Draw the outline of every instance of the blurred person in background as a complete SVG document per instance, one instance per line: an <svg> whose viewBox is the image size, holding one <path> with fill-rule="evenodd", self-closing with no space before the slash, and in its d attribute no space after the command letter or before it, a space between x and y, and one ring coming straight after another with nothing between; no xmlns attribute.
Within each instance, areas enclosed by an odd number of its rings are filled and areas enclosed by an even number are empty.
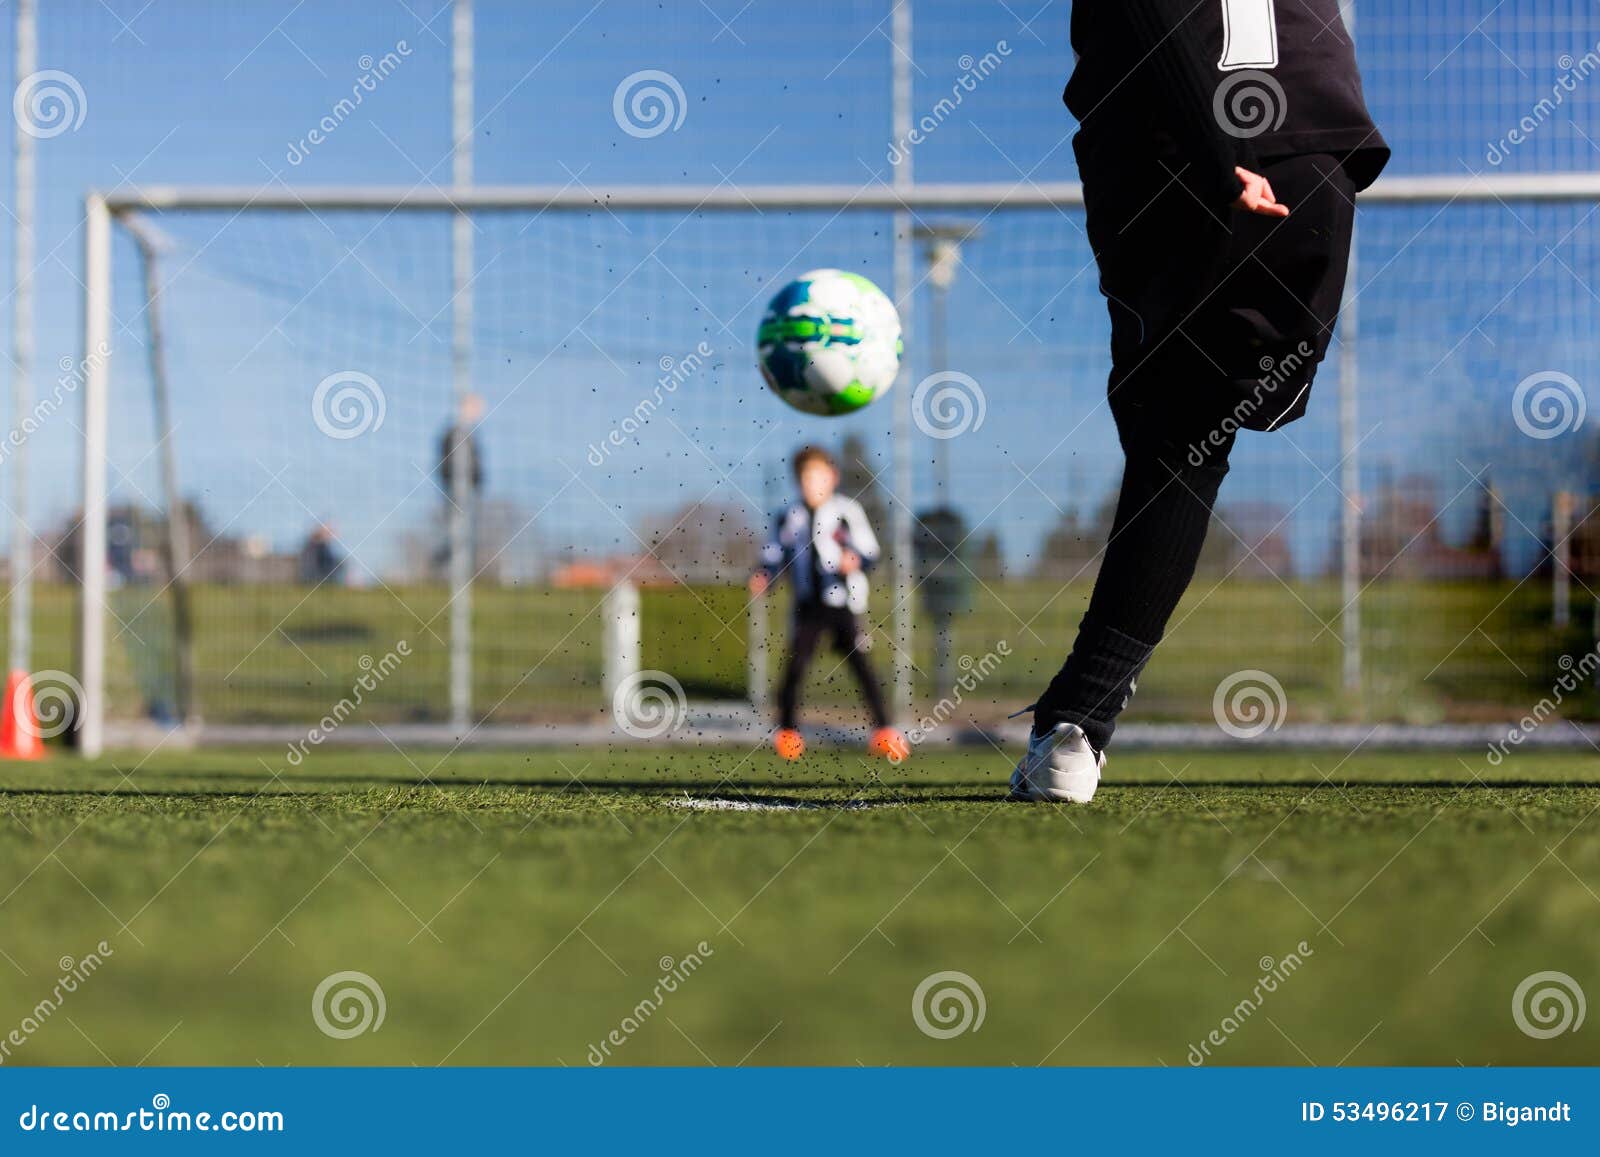
<svg viewBox="0 0 1600 1157"><path fill-rule="evenodd" d="M469 561L476 560L479 512L485 477L482 452L477 430L486 412L484 398L477 393L468 393L460 399L454 421L441 433L435 478L443 498L442 541L434 557L434 563L442 577L448 577L451 559L451 513L454 503L454 475L457 453L465 457L464 468L468 485L462 512L466 521L466 555Z"/></svg>
<svg viewBox="0 0 1600 1157"><path fill-rule="evenodd" d="M299 570L301 582L307 585L320 585L325 583L336 585L342 584L346 558L337 546L337 536L329 523L320 523L308 536L300 552L299 561Z"/></svg>

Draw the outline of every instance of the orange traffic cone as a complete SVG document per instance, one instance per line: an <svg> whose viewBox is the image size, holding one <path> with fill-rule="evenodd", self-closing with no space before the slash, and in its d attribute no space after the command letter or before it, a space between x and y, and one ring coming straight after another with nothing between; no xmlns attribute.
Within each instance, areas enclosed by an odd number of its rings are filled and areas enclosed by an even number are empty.
<svg viewBox="0 0 1600 1157"><path fill-rule="evenodd" d="M35 706L31 679L27 671L12 670L7 678L4 703L0 710L0 758L29 760L42 758L44 752Z"/></svg>

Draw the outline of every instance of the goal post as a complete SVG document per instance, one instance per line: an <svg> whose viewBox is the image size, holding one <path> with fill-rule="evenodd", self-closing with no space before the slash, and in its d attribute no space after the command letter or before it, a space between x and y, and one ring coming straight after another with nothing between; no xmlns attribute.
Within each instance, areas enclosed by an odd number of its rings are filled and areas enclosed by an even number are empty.
<svg viewBox="0 0 1600 1157"><path fill-rule="evenodd" d="M895 225L907 228L920 213L1075 207L1082 204L1077 183L1034 184L976 183L899 188L826 185L666 187L612 190L601 197L577 187L363 188L246 188L149 186L86 198L85 348L91 350L110 337L113 319L112 260L115 223L138 214L220 213L237 217L278 212L318 215L346 213L449 214L456 235L452 250L459 256L470 243L470 219L475 214L512 213L529 215L648 212L730 214L791 211L839 214L891 214ZM107 710L107 481L105 463L108 362L100 358L85 389L84 523L79 651L84 692L78 735L80 750L92 756L105 746ZM893 701L902 717L911 709L916 666L909 650L915 606L908 559L895 586L878 597L891 605ZM461 717L470 674L472 619L463 575L452 574L450 702L452 723L467 731L472 725ZM912 458L904 435L913 430L909 386L896 391L892 404L897 438L890 442L890 461L881 474L904 491ZM763 709L768 678L765 613L753 612L747 658L751 705ZM457 400L462 393L471 311L452 297L455 330L452 374ZM915 513L906 499L889 505L890 541L900 546L912 542ZM462 480L452 474L451 558L463 558L464 519L456 517ZM887 266L878 274L910 290L909 271ZM452 272L457 296L473 274L458 267Z"/></svg>
<svg viewBox="0 0 1600 1157"><path fill-rule="evenodd" d="M341 351L360 348L390 364L404 382L431 369L415 369L405 334L389 330L369 337L357 331L384 309L404 309L427 333L435 312L444 317L446 297L409 293L409 283L368 286L372 302L329 301L313 266L300 267L301 249L278 244L270 230L318 229L330 246L351 246L337 222L353 216L372 228L360 240L409 220L428 222L426 238L392 245L393 267L420 281L452 282L449 264L435 259L461 221L501 219L504 225L476 242L475 307L465 324L491 328L515 348L514 381L536 381L558 416L566 397L585 387L584 376L641 375L657 358L646 355L650 348L682 351L663 357L649 418L670 434L676 426L674 475L651 475L638 457L607 462L603 435L590 447L606 462L600 474L563 473L552 466L511 514L537 527L549 492L592 499L590 516L607 529L586 528L614 544L614 556L637 556L633 568L661 566L668 582L727 584L731 561L720 557L713 566L704 556L707 542L721 549L709 527L743 502L747 519L760 521L745 478L758 467L780 466L791 446L780 445L770 431L782 427L781 437L838 437L834 427L786 425L777 403L766 398L740 351L749 338L732 327L763 300L786 271L799 272L795 262L842 264L852 260L871 277L911 282L903 294L909 361L918 366L926 337L918 326L926 276L920 264L895 276L895 229L948 220L985 223L983 239L969 246L963 261L972 272L960 280L953 324L958 352L951 365L985 386L967 401L979 407L955 434L939 425L939 415L913 410L917 384L902 377L871 433L872 459L862 474L876 488L890 543L913 542L926 509L952 497L934 492L923 468L934 438L955 457L953 483L970 519L961 561L988 616L971 615L955 647L974 663L997 638L1028 659L1007 664L1003 679L984 694L1007 697L1037 681L1052 654L1057 662L1082 605L1077 601L1084 579L1093 575L1093 557L1078 558L1069 542L1059 566L1047 565L1034 540L1056 541L1037 520L1084 527L1114 481L1115 455L1104 415L1091 413L1104 400L1104 322L1081 224L1082 190L1075 182L953 184L745 186L728 185L615 188L598 195L582 187L362 188L201 188L156 186L89 195L85 202L83 516L78 540L80 562L79 671L83 692L77 739L84 754L95 755L106 746L108 731L109 524L112 514L108 461L122 426L113 423L112 356L96 355L127 343L116 314L116 221L128 213L175 220L203 217L212 227L196 231L191 259L166 262L180 278L207 264L229 230L248 222L262 233L239 243L233 262L216 275L262 297L274 294L334 311L318 319L313 338ZM1350 660L1369 628L1353 617L1366 589L1380 577L1362 552L1374 549L1362 536L1363 494L1350 492L1363 473L1373 426L1356 407L1362 362L1352 347L1324 366L1321 389L1325 397L1336 389L1346 401L1342 420L1287 431L1293 450L1279 450L1270 469L1335 480L1342 499L1322 495L1309 513L1287 503L1253 513L1265 522L1264 535L1231 523L1217 536L1231 552L1212 588L1232 593L1244 572L1253 575L1274 598L1274 579L1315 619L1286 661L1317 673L1303 678L1336 688L1363 680L1363 659ZM1384 312L1409 308L1401 295L1388 296L1389 262L1410 261L1408 232L1428 229L1428 214L1447 215L1472 210L1493 215L1510 206L1600 203L1600 173L1544 175L1424 176L1385 179L1363 195L1363 203L1395 209L1384 229L1363 228L1363 244L1373 243L1376 256L1359 270L1375 290L1352 289L1363 315L1363 342L1405 341L1384 327ZM443 605L390 607L388 623L416 632L422 653L415 678L447 689L445 704L460 704L460 680L448 678L449 655L471 654L475 666L489 662L480 652L504 629L515 629L528 609L507 599L504 623L476 599L470 615ZM895 671L894 697L905 723L919 706L928 676L921 650L932 645L911 630L918 612L918 584L909 580L912 558L893 559L900 582L878 586L873 615L896 652L879 669ZM1028 422L1027 390L1061 390L1061 413L1052 415L1066 434L1076 421L1097 435L1087 465L1045 442L1029 450L1039 462L1009 463L1006 430ZM612 471L619 482L643 491L683 491L685 517L656 528L677 544L670 553L624 518L606 524L620 500L599 478ZM383 485L422 490L432 482L415 462L428 423L443 417L397 388L387 400L391 422L410 421L411 448L386 466L395 472ZM229 368L196 337L202 323L182 313L181 302L164 315L165 328L190 348L187 381L203 376L209 389L227 390ZM710 352L696 355L697 372L713 375L715 398L680 415L662 401L682 383L668 383L667 362L687 363L696 338L703 338ZM512 449L544 465L576 450L555 445L560 425L525 411L489 418L490 423L522 422L528 426ZM506 676L486 688L482 669L467 673L482 693L473 697L480 718L468 721L468 733L523 687L530 658L513 656ZM600 621L580 622L586 607L550 596L546 614L551 655L574 649L562 630L591 634L599 648ZM286 629L275 604L262 622L286 636L281 645L286 656L300 651L312 668L321 668L306 639L322 646L338 623L301 636ZM718 507L689 491L685 460L714 480L719 477L743 498ZM550 315L548 350L532 350L517 332L517 310ZM667 293L679 298L677 317L698 319L693 328L670 329L641 338L643 327L658 325L653 306ZM1209 714L1209 689L1179 688L1165 708L1184 718ZM595 700L600 698L599 664L579 655L563 673L564 680L592 679ZM373 603L407 602L392 590L381 565L370 565ZM545 384L537 377L553 357L577 380ZM1292 543L1283 527L1292 516L1303 527L1313 515L1335 530L1298 529ZM1447 256L1463 265L1481 257L1459 240ZM1484 372L1500 375L1511 370L1523 351L1504 355ZM451 371L448 357L439 366L457 395L466 370ZM556 568L546 558L539 568L540 591L560 585L547 578ZM1290 575L1268 548L1276 545L1297 560ZM538 547L555 558L570 544L554 539ZM1448 465L1449 449L1428 445L1430 460ZM1025 575L1031 586L1012 597L1011 581ZM346 674L330 669L323 673L335 691ZM181 425L180 437L206 437L208 432ZM676 268L662 255L668 252L687 253ZM181 496L172 496L175 517L185 518ZM451 532L455 558L463 557L457 530ZM417 717L411 708L395 708L399 720ZM573 347L583 347L586 362L571 361ZM192 420L205 414L190 396ZM1557 237L1565 219L1549 224ZM1424 430L1408 434L1422 446ZM1329 596L1321 579L1333 575ZM611 574L608 585L631 575ZM1318 559L1303 562L1316 545ZM993 546L989 563L978 557ZM1060 506L1050 496L1069 494ZM349 368L330 360L330 371ZM1334 543L1324 552L1318 537ZM215 438L231 436L219 425ZM1534 363L1524 373L1548 368ZM645 284L628 283L635 273Z"/></svg>
<svg viewBox="0 0 1600 1157"><path fill-rule="evenodd" d="M80 600L78 654L80 681L83 687L78 726L78 746L82 755L97 757L105 742L105 666L107 595L107 484L108 416L107 399L111 349L111 211L103 195L90 194L85 203L84 339L82 352L84 412L83 429L81 552L79 563Z"/></svg>

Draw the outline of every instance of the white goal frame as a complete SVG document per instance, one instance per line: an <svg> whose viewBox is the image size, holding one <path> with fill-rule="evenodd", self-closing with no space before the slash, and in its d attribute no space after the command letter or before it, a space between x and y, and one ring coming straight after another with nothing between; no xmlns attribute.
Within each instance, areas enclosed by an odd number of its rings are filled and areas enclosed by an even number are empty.
<svg viewBox="0 0 1600 1157"><path fill-rule="evenodd" d="M1074 182L914 184L904 181L895 185L699 186L620 187L597 194L580 188L527 186L262 188L159 186L87 194L84 233L82 545L77 671L83 690L76 741L83 756L98 756L106 746L107 474L109 356L90 356L96 350L112 351L112 225L119 215L187 209L430 212L630 210L734 211L813 209L890 212L906 223L918 212L952 209L1075 208L1083 206L1082 186ZM1600 172L1561 174L1500 174L1385 178L1361 195L1363 202L1388 204L1536 202L1600 202ZM1338 375L1340 486L1348 498L1358 492L1356 340L1358 321L1351 290L1347 290ZM1346 685L1354 688L1360 678L1359 557L1360 512L1357 502L1346 500L1341 529L1344 595L1340 629ZM899 566L895 598L894 703L903 716L911 706L912 581L910 566ZM910 494L913 430L910 388L893 391L891 475L896 491ZM896 229L893 295L905 316L915 285L911 230ZM902 502L895 507L890 536L897 558L909 560L913 552L913 518ZM460 678L469 668L453 666L453 702L461 693ZM466 645L453 631L452 648Z"/></svg>

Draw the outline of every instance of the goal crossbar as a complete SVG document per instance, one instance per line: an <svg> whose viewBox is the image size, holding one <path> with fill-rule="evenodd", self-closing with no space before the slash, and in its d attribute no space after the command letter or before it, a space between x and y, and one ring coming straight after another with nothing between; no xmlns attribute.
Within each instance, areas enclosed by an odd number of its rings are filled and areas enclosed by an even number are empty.
<svg viewBox="0 0 1600 1157"><path fill-rule="evenodd" d="M870 184L625 186L599 191L571 184L560 186L262 187L158 186L90 192L85 199L84 334L82 372L84 403L83 515L78 664L83 691L78 736L80 750L91 757L102 750L105 731L108 394L112 312L112 223L117 217L142 211L211 210L246 212L258 210L433 212L647 210L697 212L771 210L890 211L902 214L953 209L1004 210L1082 207L1083 191L1079 182L1023 182ZM1551 174L1478 174L1403 176L1382 179L1361 194L1362 202L1380 204L1600 203L1600 171Z"/></svg>
<svg viewBox="0 0 1600 1157"><path fill-rule="evenodd" d="M1082 206L1083 192L1078 182L997 182L989 183L929 183L900 188L884 185L628 186L599 191L577 186L476 186L470 188L353 186L307 187L150 186L134 190L90 194L90 201L100 200L109 211L203 209L486 211L491 210L590 210L597 208L640 210L828 209L869 211L956 208L1038 208ZM1360 195L1363 202L1378 203L1534 201L1600 201L1600 172L1561 174L1485 174L1410 176L1382 179Z"/></svg>

